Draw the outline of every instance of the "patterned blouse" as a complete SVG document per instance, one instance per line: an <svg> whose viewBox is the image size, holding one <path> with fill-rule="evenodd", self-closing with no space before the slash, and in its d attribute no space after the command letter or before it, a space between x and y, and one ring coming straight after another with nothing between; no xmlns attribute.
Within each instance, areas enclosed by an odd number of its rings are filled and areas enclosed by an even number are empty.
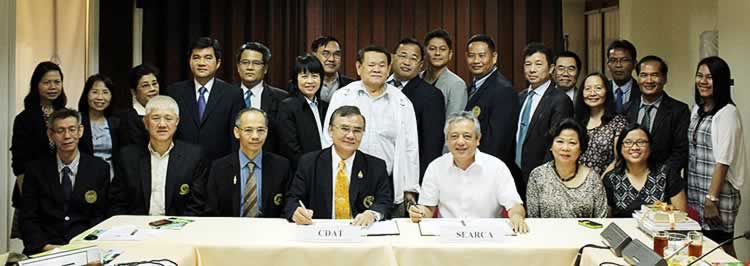
<svg viewBox="0 0 750 266"><path fill-rule="evenodd" d="M607 123L595 128L587 130L589 138L588 149L580 156L579 163L591 168L601 176L611 162L613 162L615 158L614 145L616 135L620 133L628 124L626 117L618 114Z"/></svg>
<svg viewBox="0 0 750 266"><path fill-rule="evenodd" d="M589 172L582 184L576 187L567 187L559 178L553 166L553 160L536 168L530 173L527 191L527 197L528 217L535 218L603 218L607 216L608 209L605 189L598 174L593 170Z"/></svg>
<svg viewBox="0 0 750 266"><path fill-rule="evenodd" d="M630 218L635 210L641 209L641 205L653 203L659 201L671 203L670 199L681 192L685 184L683 179L672 171L671 172L666 164L653 169L648 175L645 183L640 191L634 188L629 180L624 167L619 167L605 175L603 181L607 194L609 205L612 209L612 217L619 218Z"/></svg>

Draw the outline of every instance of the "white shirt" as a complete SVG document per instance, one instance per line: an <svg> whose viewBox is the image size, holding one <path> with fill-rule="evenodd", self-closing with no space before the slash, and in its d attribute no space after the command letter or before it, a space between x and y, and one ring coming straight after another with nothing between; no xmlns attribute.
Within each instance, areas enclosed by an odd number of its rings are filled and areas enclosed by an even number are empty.
<svg viewBox="0 0 750 266"><path fill-rule="evenodd" d="M522 108L519 114L518 119L516 139L519 139L519 135L521 128L522 119L523 113L526 108L527 101L531 98L532 102L531 107L529 114L529 123L533 119L534 113L537 108L540 101L551 84L551 80L549 80L544 83L535 89L530 87L526 90L532 91L533 90L534 92L533 98L530 97L532 93L529 93L522 104Z"/></svg>
<svg viewBox="0 0 750 266"><path fill-rule="evenodd" d="M154 216L161 216L165 215L165 195L166 177L170 153L175 144L173 142L163 156L155 151L149 143L148 148L150 152L151 174L151 188L149 210L149 215Z"/></svg>
<svg viewBox="0 0 750 266"><path fill-rule="evenodd" d="M352 105L358 107L366 120L366 127L359 150L382 159L386 162L388 173L392 175L394 188L394 204L400 204L403 200L403 191L419 192L419 160L416 118L412 104L404 94L394 86L387 84L385 90L381 96L371 97L361 81L355 81L335 92L329 105L330 112L327 112L323 128L328 128L331 121L331 116L336 109L345 105ZM332 141L328 131L324 129L326 143L323 147L331 146Z"/></svg>
<svg viewBox="0 0 750 266"><path fill-rule="evenodd" d="M713 116L711 127L711 140L714 160L719 163L730 166L725 179L737 190L742 190L744 183L744 177L748 172L747 159L745 148L743 135L742 120L738 109L732 104L727 104ZM692 110L691 119L698 120L698 109L701 106L695 105Z"/></svg>
<svg viewBox="0 0 750 266"><path fill-rule="evenodd" d="M146 113L145 106L143 105L137 100L135 94L132 98L132 102L133 102L132 106L133 108L139 116L145 116Z"/></svg>
<svg viewBox="0 0 750 266"><path fill-rule="evenodd" d="M619 88L622 92L623 93L622 98L622 103L625 104L629 102L630 98L632 85L633 83L633 79L631 78L627 83L622 86L618 86L614 81L615 80L611 81L613 90L611 91L613 92L615 96L612 98L616 97L616 93L617 89Z"/></svg>
<svg viewBox="0 0 750 266"><path fill-rule="evenodd" d="M213 77L212 79L208 81L205 85L201 85L197 80L194 80L196 98L196 102L199 100L200 96L200 90L201 86L206 88L206 93L204 94L204 98L207 105L209 99L210 93L215 80Z"/></svg>
<svg viewBox="0 0 750 266"><path fill-rule="evenodd" d="M649 105L650 105L654 106L652 110L650 112L649 119L650 117L648 128L653 131L653 124L655 119L661 103L664 97L664 95L662 95L653 102L650 103L646 102L645 98L641 95L641 104L639 107L638 118L637 123L642 124L647 109Z"/></svg>
<svg viewBox="0 0 750 266"><path fill-rule="evenodd" d="M251 102L251 107L259 109L261 109L261 101L262 93L264 89L263 85L263 81L261 81L253 87L254 88L248 89L243 83L241 86L243 93L243 103L248 90L252 92L251 98L250 96Z"/></svg>
<svg viewBox="0 0 750 266"><path fill-rule="evenodd" d="M523 203L516 189L513 178L509 170L502 161L477 149L474 162L465 171L454 165L452 153L447 153L434 160L428 167L425 173L419 200L419 205L432 206L439 206L439 217L450 218L493 218L500 217L503 207L509 209L515 205Z"/></svg>
<svg viewBox="0 0 750 266"><path fill-rule="evenodd" d="M303 96L313 114L315 121L317 130L318 130L321 147L325 147L325 142L326 144L325 138L323 134L321 119L318 108L319 102L317 98L315 98L312 100L308 99L308 98Z"/></svg>
<svg viewBox="0 0 750 266"><path fill-rule="evenodd" d="M70 178L71 184L71 188L74 188L75 182L75 178L78 171L78 169L80 158L80 151L77 151L75 157L71 163L66 165L61 161L59 157L56 156L57 162L57 168L59 176L59 180L62 185L63 169L64 167L68 167L71 171Z"/></svg>
<svg viewBox="0 0 750 266"><path fill-rule="evenodd" d="M573 103L575 103L575 98L577 91L576 87L572 88L567 91L565 91L565 94L570 98Z"/></svg>

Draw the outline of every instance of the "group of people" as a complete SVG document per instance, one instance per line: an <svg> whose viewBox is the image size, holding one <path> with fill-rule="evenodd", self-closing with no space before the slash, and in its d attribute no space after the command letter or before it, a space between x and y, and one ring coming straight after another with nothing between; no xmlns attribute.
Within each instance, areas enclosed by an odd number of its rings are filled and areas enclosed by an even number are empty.
<svg viewBox="0 0 750 266"><path fill-rule="evenodd" d="M603 73L590 73L580 80L581 60L570 50L555 54L541 43L531 43L524 49L524 74L529 87L518 94L498 68L495 42L485 34L473 35L466 44L465 60L472 78L468 84L447 67L455 54L451 34L439 28L427 34L422 42L412 38L401 39L392 50L370 45L356 52L357 81L339 73L343 55L341 41L325 35L312 42L310 53L297 57L292 77L284 90L264 82L272 56L269 48L256 41L242 45L234 57L240 84L231 84L214 77L225 58L218 41L205 36L191 43L188 60L193 78L161 89L157 69L145 64L132 68L127 86L133 98L123 99L108 77L98 74L88 78L76 111L66 108L62 69L52 62L41 62L34 71L22 111L13 122L12 167L17 179L12 205L18 210L13 235L23 239L26 253L35 253L66 244L72 237L113 215L257 217L282 217L298 224L311 224L313 219L350 219L359 226L390 218L409 217L414 221L435 217L508 217L515 231L528 232L525 218L628 217L643 204L664 201L700 220L705 235L717 241L732 238L745 172L745 156L741 121L730 91L732 83L728 64L719 57L704 57L697 66L693 109L666 94L668 63L653 54L638 60L634 45L625 40L616 40L606 49L610 80ZM128 108L115 110L116 102L128 101Z"/></svg>

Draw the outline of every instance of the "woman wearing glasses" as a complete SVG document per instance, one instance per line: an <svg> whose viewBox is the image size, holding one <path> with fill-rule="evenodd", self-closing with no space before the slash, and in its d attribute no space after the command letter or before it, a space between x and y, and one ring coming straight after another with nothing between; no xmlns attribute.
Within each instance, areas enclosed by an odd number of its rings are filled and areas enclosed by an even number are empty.
<svg viewBox="0 0 750 266"><path fill-rule="evenodd" d="M639 210L643 204L652 204L657 201L670 203L679 210L685 211L687 207L686 193L684 191L684 182L677 172L671 171L666 164L656 165L650 157L651 152L650 147L651 137L648 131L637 125L632 125L622 131L616 145L618 163L614 170L606 174L603 181L607 194L611 217L620 218L630 218L635 210Z"/></svg>

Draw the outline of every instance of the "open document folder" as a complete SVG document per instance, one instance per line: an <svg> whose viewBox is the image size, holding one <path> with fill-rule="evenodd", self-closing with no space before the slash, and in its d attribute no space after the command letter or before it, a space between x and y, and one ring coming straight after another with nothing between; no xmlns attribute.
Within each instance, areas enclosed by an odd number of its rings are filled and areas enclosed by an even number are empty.
<svg viewBox="0 0 750 266"><path fill-rule="evenodd" d="M418 224L421 236L440 236L441 231L448 228L463 227L490 227L500 229L503 234L507 236L513 236L515 235L509 223L504 219L462 219L440 218L433 219L422 219Z"/></svg>

